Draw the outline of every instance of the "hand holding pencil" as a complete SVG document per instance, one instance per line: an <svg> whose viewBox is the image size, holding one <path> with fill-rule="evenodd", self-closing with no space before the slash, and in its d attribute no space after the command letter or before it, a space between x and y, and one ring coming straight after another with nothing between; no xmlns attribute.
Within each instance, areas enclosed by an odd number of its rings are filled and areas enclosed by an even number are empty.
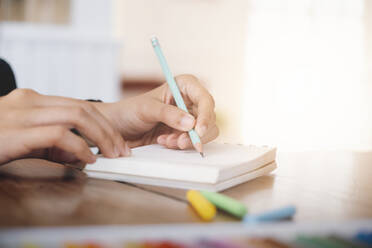
<svg viewBox="0 0 372 248"><path fill-rule="evenodd" d="M190 113L187 113L176 106L172 93L167 83L165 83L158 87L144 94L133 97L114 103L93 103L105 116L121 134L130 148L157 143L169 149L181 149L181 150L193 148L193 145L189 136L188 131L194 128L203 144L210 142L218 136L219 131L216 122L216 116L214 110L214 100L210 93L203 87L198 78L192 75L185 74L176 76L175 79L182 95L186 106Z"/></svg>
<svg viewBox="0 0 372 248"><path fill-rule="evenodd" d="M185 103L178 86L172 74L168 65L161 49L160 46L158 39L154 36L151 40L152 45L157 56L161 67L165 76L167 82L174 99L177 106L181 109L187 113L188 113L188 110L185 104ZM204 157L202 143L198 134L193 127L192 129L188 131L188 134L195 149L199 152L202 157ZM206 127L201 127L202 130Z"/></svg>
<svg viewBox="0 0 372 248"><path fill-rule="evenodd" d="M187 112L177 106L168 82L144 94L133 97L114 103L92 103L98 108L120 133L130 148L157 143L169 149L189 149L195 147L192 142L189 135L189 131L193 129L200 139L200 145L210 142L218 136L219 130L216 124L216 116L214 111L215 105L213 97L202 85L198 78L189 74L182 74L174 77L185 105Z"/></svg>

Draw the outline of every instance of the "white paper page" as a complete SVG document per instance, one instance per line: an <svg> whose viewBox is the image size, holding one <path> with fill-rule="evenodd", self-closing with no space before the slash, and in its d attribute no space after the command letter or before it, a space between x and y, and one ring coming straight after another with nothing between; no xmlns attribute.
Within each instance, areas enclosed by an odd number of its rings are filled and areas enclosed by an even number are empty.
<svg viewBox="0 0 372 248"><path fill-rule="evenodd" d="M148 159L166 162L174 164L187 164L190 166L210 166L222 169L228 167L232 167L237 164L244 163L253 160L262 155L268 152L271 148L265 148L253 146L248 146L229 144L209 143L211 144L204 145L204 150L205 158L201 157L199 153L194 150L178 150L168 149L158 145L149 145L133 149L133 157L137 157L141 159Z"/></svg>
<svg viewBox="0 0 372 248"><path fill-rule="evenodd" d="M137 148L132 150L132 156L114 159L102 158L98 158L96 163L91 165L87 165L86 170L90 170L106 172L120 173L139 176L155 177L168 179L190 181L209 183L213 183L246 173L259 167L275 160L275 149L250 146L245 146L226 144L211 143L204 146L205 157L203 159L199 153L193 150L186 150L186 151L167 149L159 145L151 145ZM222 171L224 175L220 175Z"/></svg>

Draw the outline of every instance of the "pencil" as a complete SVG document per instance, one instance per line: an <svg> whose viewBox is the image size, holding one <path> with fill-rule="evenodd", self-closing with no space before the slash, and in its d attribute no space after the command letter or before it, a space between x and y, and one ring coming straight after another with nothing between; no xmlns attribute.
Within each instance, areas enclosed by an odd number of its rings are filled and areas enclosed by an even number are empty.
<svg viewBox="0 0 372 248"><path fill-rule="evenodd" d="M179 108L188 113L188 110L185 104L183 99L176 82L169 68L165 58L160 47L159 41L156 37L152 37L151 40L152 45L157 56L163 72L165 76L167 82L171 91L177 106ZM194 129L191 129L188 133L195 149L199 152L202 157L204 157L203 149L202 144L200 138Z"/></svg>

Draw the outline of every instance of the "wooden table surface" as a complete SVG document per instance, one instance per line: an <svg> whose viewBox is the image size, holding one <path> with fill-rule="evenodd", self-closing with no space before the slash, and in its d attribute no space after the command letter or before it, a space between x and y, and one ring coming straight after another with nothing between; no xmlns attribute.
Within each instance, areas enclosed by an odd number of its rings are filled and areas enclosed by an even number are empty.
<svg viewBox="0 0 372 248"><path fill-rule="evenodd" d="M173 189L141 185L133 185L111 181L87 178L83 172L66 166L42 160L32 159L23 159L0 166L0 227L21 226L49 226L103 224L189 223L201 221L186 203L184 190ZM248 182L227 190L223 192L243 202L248 206L251 213L255 213L293 203L298 208L294 221L363 219L372 218L372 152L322 151L319 152L283 153L279 152L277 160L278 169L271 174ZM215 221L237 221L224 213L219 213Z"/></svg>

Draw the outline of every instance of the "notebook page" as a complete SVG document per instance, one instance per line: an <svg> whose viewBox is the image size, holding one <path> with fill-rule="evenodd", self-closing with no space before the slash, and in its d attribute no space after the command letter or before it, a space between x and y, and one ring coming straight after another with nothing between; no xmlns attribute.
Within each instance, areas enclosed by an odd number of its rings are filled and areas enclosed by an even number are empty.
<svg viewBox="0 0 372 248"><path fill-rule="evenodd" d="M268 163L272 162L275 158L275 152L269 152L273 149L250 146L243 146L227 144L210 143L204 146L205 156L203 159L195 150L187 150L185 151L168 149L158 145L152 145L136 148L132 150L132 156L128 157L112 159L104 158L98 158L96 164L86 165L86 170L105 172L118 173L140 176L196 182L209 183L214 183L248 172ZM221 171L225 172L221 176Z"/></svg>
<svg viewBox="0 0 372 248"><path fill-rule="evenodd" d="M231 144L209 143L211 144L204 145L204 151L205 157L201 157L199 153L194 150L173 150L157 145L149 145L133 149L133 155L142 159L148 159L170 163L175 164L186 164L189 166L206 166L221 169L235 167L233 166L251 161L268 152L270 148L265 149L265 148L253 146L246 146Z"/></svg>

